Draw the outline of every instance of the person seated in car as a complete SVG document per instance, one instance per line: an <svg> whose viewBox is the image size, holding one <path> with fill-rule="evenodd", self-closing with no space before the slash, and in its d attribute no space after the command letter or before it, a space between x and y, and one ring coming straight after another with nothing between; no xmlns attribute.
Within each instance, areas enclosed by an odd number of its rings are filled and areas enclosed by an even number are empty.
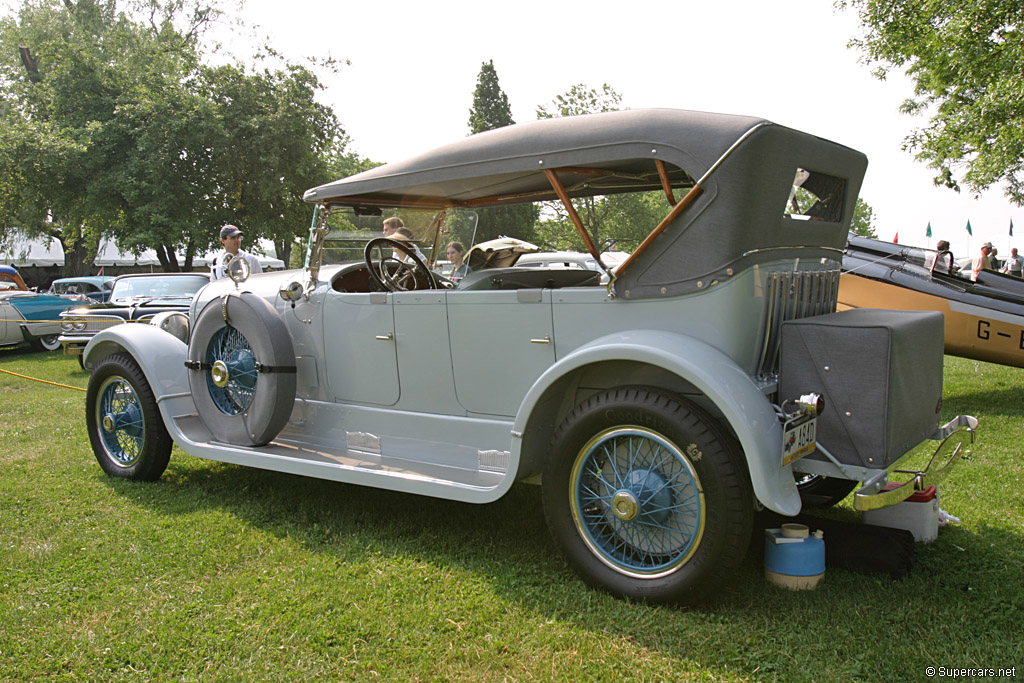
<svg viewBox="0 0 1024 683"><path fill-rule="evenodd" d="M464 261L465 253L465 246L460 241L452 241L447 245L446 252L446 257L452 264L452 271L448 277L453 282L458 282L473 271Z"/></svg>
<svg viewBox="0 0 1024 683"><path fill-rule="evenodd" d="M390 239L401 242L406 246L410 248L421 261L426 265L426 258L415 243L415 237L409 229L403 226L396 229L387 237ZM394 256L398 261L408 262L409 260L406 254L397 249L393 249Z"/></svg>
<svg viewBox="0 0 1024 683"><path fill-rule="evenodd" d="M950 247L950 243L945 240L939 240L936 246L936 252L927 252L925 260L925 268L931 272L936 271L944 273L954 273L960 268L955 264Z"/></svg>
<svg viewBox="0 0 1024 683"><path fill-rule="evenodd" d="M400 217L389 217L382 222L383 237L390 238L397 230L405 228L404 223Z"/></svg>

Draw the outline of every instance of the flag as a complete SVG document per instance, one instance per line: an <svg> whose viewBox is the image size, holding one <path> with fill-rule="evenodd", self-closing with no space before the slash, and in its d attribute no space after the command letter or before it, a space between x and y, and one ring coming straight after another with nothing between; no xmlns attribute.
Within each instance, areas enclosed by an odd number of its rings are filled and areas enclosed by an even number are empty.
<svg viewBox="0 0 1024 683"><path fill-rule="evenodd" d="M898 231L897 231L893 239L893 243L898 243L899 238L898 235Z"/></svg>
<svg viewBox="0 0 1024 683"><path fill-rule="evenodd" d="M1013 237L1013 225L1012 218L1010 219L1009 232L1009 236Z"/></svg>
<svg viewBox="0 0 1024 683"><path fill-rule="evenodd" d="M967 222L966 229L969 235L973 236L973 234L971 226L969 219Z"/></svg>
<svg viewBox="0 0 1024 683"><path fill-rule="evenodd" d="M926 237L931 239L932 235L932 231L930 223L930 221L927 226L926 233Z"/></svg>

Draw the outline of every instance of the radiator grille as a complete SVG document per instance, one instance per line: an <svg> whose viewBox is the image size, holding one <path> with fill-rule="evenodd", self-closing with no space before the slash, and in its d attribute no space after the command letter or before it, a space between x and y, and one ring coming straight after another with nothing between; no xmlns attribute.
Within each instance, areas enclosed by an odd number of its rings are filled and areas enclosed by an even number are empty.
<svg viewBox="0 0 1024 683"><path fill-rule="evenodd" d="M761 351L755 375L762 379L774 378L778 375L781 341L781 326L784 321L832 313L836 311L840 274L840 268L829 270L786 272L766 272L760 284L764 299L763 325L759 347Z"/></svg>

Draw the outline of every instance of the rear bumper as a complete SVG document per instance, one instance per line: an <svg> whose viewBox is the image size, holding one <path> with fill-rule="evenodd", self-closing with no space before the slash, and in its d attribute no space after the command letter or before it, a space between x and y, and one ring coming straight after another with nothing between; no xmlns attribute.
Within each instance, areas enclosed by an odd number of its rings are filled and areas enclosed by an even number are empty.
<svg viewBox="0 0 1024 683"><path fill-rule="evenodd" d="M863 486L854 493L854 510L872 510L887 507L901 502L917 491L939 483L948 475L954 465L974 442L978 421L975 417L961 415L939 428L931 438L931 442L940 442L923 470L894 469L892 475L910 475L900 486L886 489L890 472L881 471L865 481ZM926 448L932 444L927 441L918 448Z"/></svg>

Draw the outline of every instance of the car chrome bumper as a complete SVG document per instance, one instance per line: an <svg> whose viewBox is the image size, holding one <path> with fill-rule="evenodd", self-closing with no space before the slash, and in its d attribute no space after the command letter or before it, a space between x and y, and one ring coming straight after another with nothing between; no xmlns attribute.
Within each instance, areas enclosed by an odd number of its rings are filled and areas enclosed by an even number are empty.
<svg viewBox="0 0 1024 683"><path fill-rule="evenodd" d="M899 474L912 475L908 480L893 488L885 488L890 473L885 471L880 472L866 481L863 486L854 493L854 509L863 511L883 508L902 502L916 491L924 489L928 486L937 484L945 478L951 470L954 463L974 442L978 421L975 417L961 415L941 427L932 435L931 440L941 442L922 471L897 469L890 474ZM920 447L927 447L926 442Z"/></svg>
<svg viewBox="0 0 1024 683"><path fill-rule="evenodd" d="M67 355L81 355L88 343L94 335L86 336L66 336L62 335L57 339L63 345L63 353Z"/></svg>

